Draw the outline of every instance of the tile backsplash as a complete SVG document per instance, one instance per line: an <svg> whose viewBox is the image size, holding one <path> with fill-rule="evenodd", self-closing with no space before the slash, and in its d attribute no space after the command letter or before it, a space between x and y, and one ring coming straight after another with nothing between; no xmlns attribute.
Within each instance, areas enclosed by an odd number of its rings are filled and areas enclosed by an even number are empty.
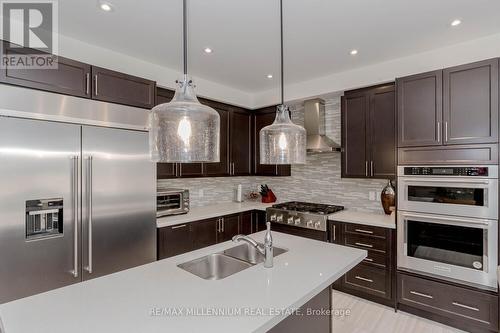
<svg viewBox="0 0 500 333"><path fill-rule="evenodd" d="M379 197L382 189L388 182L384 180L368 179L349 179L341 178L341 162L340 153L307 154L307 164L292 166L291 177L231 177L209 178L177 179L159 180L158 187L165 187L186 188L190 190L191 202L192 207L207 205L216 203L232 201L234 188L240 183L243 187L244 193L257 189L260 184L267 184L276 195L279 201L288 201L295 200L344 205L348 209L367 212L383 212ZM340 144L340 96L325 100L326 116L326 134ZM292 118L295 123L303 124L303 104L297 104L292 107ZM375 192L375 200L369 200L369 192Z"/></svg>

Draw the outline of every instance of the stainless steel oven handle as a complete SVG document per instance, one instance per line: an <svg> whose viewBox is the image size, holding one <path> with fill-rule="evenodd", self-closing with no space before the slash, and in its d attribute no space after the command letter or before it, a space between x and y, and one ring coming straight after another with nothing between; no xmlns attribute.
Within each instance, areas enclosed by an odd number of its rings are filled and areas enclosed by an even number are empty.
<svg viewBox="0 0 500 333"><path fill-rule="evenodd" d="M449 221L456 222L465 225L480 225L489 226L490 222L489 220L479 219L459 218L455 218L447 216L441 216L429 215L414 213L408 214L410 213L402 213L402 217L403 219L414 218L433 219L431 220Z"/></svg>
<svg viewBox="0 0 500 333"><path fill-rule="evenodd" d="M74 266L71 272L74 277L77 278L79 274L78 263L78 163L79 159L78 156L73 156L71 157L73 164L73 201L74 237L74 255L73 262Z"/></svg>
<svg viewBox="0 0 500 333"><path fill-rule="evenodd" d="M93 244L92 237L93 231L92 233L93 221L92 217L93 209L93 157L88 155L87 160L87 169L88 175L87 179L88 199L88 265L86 269L90 275L93 271Z"/></svg>
<svg viewBox="0 0 500 333"><path fill-rule="evenodd" d="M438 184L449 183L455 183L474 184L489 185L490 181L489 180L467 179L461 178L463 177L449 178L410 178L404 177L400 180L404 185L408 185L407 182L428 183L434 183Z"/></svg>

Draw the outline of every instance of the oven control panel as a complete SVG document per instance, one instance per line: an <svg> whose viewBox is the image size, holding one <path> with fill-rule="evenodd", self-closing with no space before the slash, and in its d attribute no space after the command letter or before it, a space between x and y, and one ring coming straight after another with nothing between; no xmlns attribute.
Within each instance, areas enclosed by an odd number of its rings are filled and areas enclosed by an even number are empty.
<svg viewBox="0 0 500 333"><path fill-rule="evenodd" d="M471 176L488 177L488 167L404 167L404 175L417 176Z"/></svg>

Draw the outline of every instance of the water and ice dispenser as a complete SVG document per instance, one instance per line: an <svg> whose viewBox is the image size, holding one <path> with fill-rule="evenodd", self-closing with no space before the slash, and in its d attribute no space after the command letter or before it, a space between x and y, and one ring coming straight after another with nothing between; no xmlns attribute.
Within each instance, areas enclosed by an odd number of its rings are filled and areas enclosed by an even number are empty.
<svg viewBox="0 0 500 333"><path fill-rule="evenodd" d="M63 198L57 198L55 199L44 199L30 200L26 201L26 240L31 240L40 239L57 236L63 234Z"/></svg>

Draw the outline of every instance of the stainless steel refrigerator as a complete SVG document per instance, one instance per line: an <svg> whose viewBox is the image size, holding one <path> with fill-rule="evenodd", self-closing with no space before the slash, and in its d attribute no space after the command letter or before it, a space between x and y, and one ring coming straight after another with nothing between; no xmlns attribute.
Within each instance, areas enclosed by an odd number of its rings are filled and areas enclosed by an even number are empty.
<svg viewBox="0 0 500 333"><path fill-rule="evenodd" d="M154 261L156 256L155 164L148 161L148 132L0 116L0 303L20 298L115 272Z"/></svg>

